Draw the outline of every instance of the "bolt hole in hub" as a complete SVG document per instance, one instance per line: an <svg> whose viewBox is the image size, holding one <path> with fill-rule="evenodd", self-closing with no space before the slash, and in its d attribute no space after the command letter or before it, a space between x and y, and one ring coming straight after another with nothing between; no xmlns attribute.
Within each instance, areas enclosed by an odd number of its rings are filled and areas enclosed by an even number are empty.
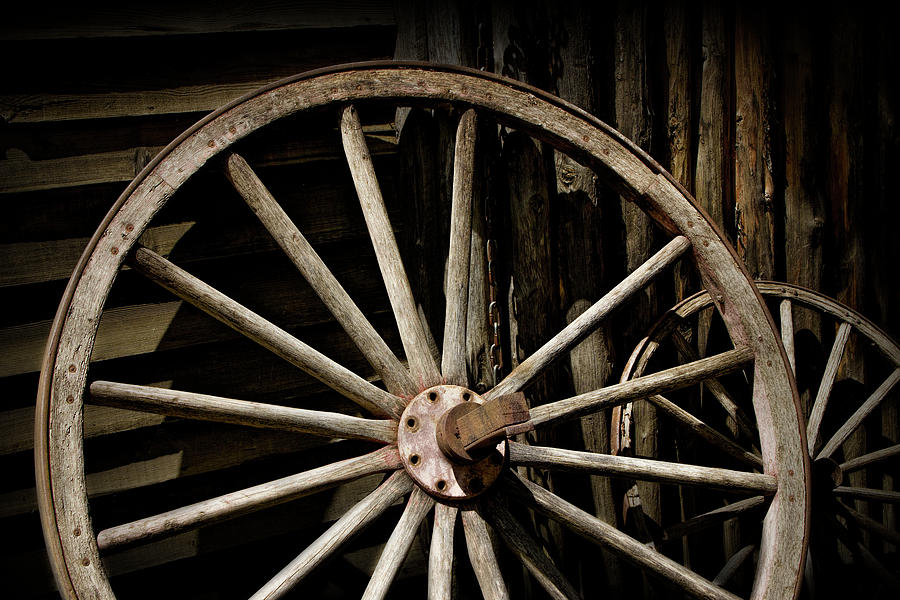
<svg viewBox="0 0 900 600"><path fill-rule="evenodd" d="M496 481L503 469L507 453L507 443L505 439L495 445L478 451L470 462L450 458L441 448L439 441L439 433L444 415L458 406L470 403L482 404L484 399L467 388L451 385L441 385L423 391L409 403L402 416L398 433L398 446L401 458L409 474L423 490L436 497L447 500L464 500L472 498L483 492Z"/></svg>

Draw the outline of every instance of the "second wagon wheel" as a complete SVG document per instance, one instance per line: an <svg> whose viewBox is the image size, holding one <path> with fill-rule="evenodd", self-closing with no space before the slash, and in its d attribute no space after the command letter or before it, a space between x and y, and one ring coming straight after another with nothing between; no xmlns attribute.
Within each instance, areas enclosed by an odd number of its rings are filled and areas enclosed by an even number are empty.
<svg viewBox="0 0 900 600"><path fill-rule="evenodd" d="M654 161L606 125L573 106L530 87L481 72L417 64L375 63L333 68L301 75L259 90L208 116L167 147L126 189L92 239L70 283L51 332L39 389L35 448L42 522L59 588L67 598L114 598L102 556L126 544L139 544L259 510L371 474L388 473L383 483L340 516L330 528L270 570L252 598L279 598L403 497L405 507L365 588L364 598L384 597L425 517L435 515L427 571L429 597L449 598L454 554L468 553L484 598L508 596L489 537L486 520L554 598L577 594L506 506L532 508L640 567L649 576L695 597L730 599L735 595L516 473L509 465L584 469L596 473L628 471L633 477L740 489L767 497L752 598L795 598L807 540L807 463L796 394L783 350L761 300L729 246L684 191ZM522 131L581 162L652 217L671 241L490 389L477 395L465 364L467 297L476 119ZM84 403L97 403L167 415L294 432L296 436L366 440L377 445L373 451L124 523L96 529L85 483ZM121 278L136 278L135 270L349 399L369 416L278 405L277 391L269 403L114 380L98 361L97 328ZM342 355L332 335L316 350L256 311L250 302L265 306L263 290L233 286L229 294L147 247L151 221L221 174L221 170L372 366L353 372L331 358ZM753 374L753 410L760 425L760 463L744 470L714 469L586 454L510 442L508 437L530 428L543 428L648 395L660 394L741 368ZM258 135L306 114L337 128L396 325L405 361L384 341L391 328L376 330L241 154ZM673 369L527 409L519 393L535 378L679 259L695 266L726 322L733 348ZM358 114L385 105L424 106L461 115L456 136L444 323L423 324L400 257L388 211ZM444 332L439 357L434 356L427 330ZM466 548L453 544L458 515ZM260 387L267 384L267 372L250 374ZM242 293L251 299L244 304L232 297Z"/></svg>
<svg viewBox="0 0 900 600"><path fill-rule="evenodd" d="M853 593L892 597L900 590L900 570L894 557L899 539L894 506L899 500L891 464L900 453L895 410L897 384L900 379L900 346L874 324L851 308L812 290L786 283L762 281L756 285L776 316L786 350L803 398L808 452L812 466L811 504L813 529L805 575L806 591L811 598ZM646 399L681 431L681 457L712 452L721 463L750 464L758 460L756 423L746 411L746 379L732 376L730 380L710 379L693 390L680 390L680 397L657 395ZM689 297L664 314L634 350L621 377L625 382L671 364L694 360L721 345L721 323L714 319L711 295L702 292ZM752 558L757 541L754 533L740 530L758 517L762 498L717 497L720 504L704 514L701 498L682 492L680 511L688 510L693 527L685 527L681 515L667 516L676 523L662 529L661 542L667 552L685 556L692 552L709 554L708 539L724 538L720 552L731 558L732 568ZM614 423L620 452L634 451L631 430L637 426L633 404L617 408ZM706 540L698 532L713 527ZM689 533L696 536L690 544L684 540Z"/></svg>

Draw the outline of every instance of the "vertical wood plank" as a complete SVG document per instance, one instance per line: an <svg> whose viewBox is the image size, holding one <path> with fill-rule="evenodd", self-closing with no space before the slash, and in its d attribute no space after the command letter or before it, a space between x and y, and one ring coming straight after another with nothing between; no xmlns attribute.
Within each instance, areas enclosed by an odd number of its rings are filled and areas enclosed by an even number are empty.
<svg viewBox="0 0 900 600"><path fill-rule="evenodd" d="M614 70L615 84L614 99L616 128L648 153L653 151L653 107L649 89L648 20L649 6L620 0L617 4L615 23L615 55L617 59ZM650 218L634 204L622 199L622 215L625 228L626 274L631 272L650 257L656 242ZM659 284L655 282L647 286L644 292L635 296L634 308L627 314L631 324L624 325L626 347L630 347L639 340L642 333L660 313ZM656 457L658 452L658 420L655 407L646 401L634 404L635 452L641 456ZM659 524L661 513L658 484L639 481L638 486L644 513Z"/></svg>
<svg viewBox="0 0 900 600"><path fill-rule="evenodd" d="M735 110L735 214L737 251L754 279L776 279L776 239L775 230L776 204L772 146L770 131L772 126L770 73L772 64L768 46L768 25L760 7L741 3L736 5L735 22L734 64L736 101Z"/></svg>

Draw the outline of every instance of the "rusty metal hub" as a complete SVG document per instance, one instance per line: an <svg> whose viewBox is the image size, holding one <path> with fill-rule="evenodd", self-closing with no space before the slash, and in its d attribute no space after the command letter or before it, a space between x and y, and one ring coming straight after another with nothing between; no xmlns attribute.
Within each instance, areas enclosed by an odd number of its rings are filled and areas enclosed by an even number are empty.
<svg viewBox="0 0 900 600"><path fill-rule="evenodd" d="M405 409L399 424L398 445L401 458L408 472L421 488L430 494L446 500L464 500L475 497L493 484L499 476L506 461L507 442L505 437L497 444L481 449L467 461L443 452L439 440L447 425L445 417L456 407L467 404L480 405L485 402L478 394L466 388L453 385L440 385L425 390L414 398ZM457 414L465 409L456 409Z"/></svg>

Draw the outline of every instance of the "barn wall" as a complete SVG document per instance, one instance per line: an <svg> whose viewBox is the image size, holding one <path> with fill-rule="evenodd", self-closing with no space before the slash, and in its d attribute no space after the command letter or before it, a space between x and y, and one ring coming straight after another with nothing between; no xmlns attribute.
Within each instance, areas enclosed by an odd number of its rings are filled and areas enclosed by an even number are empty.
<svg viewBox="0 0 900 600"><path fill-rule="evenodd" d="M178 4L11 15L0 31L5 67L0 96L0 195L6 216L0 223L0 380L4 400L0 410L0 516L6 536L2 574L18 598L54 597L35 507L31 449L34 399L42 350L66 280L93 231L123 188L163 146L207 112L268 82L323 65L393 57L473 66L514 77L566 98L618 128L674 174L718 224L755 277L793 282L823 292L862 312L895 337L900 335L900 291L894 263L900 255L900 206L891 178L900 155L896 116L898 96L896 22L858 3L798 4L517 2L351 2L268 3L248 14L237 1L188 9ZM120 504L139 506L159 498L184 499L178 481L196 482L203 491L226 489L234 481L252 481L251 470L279 473L285 459L304 462L320 449L239 431L223 452L203 430L189 430L157 417L101 409L92 416L92 483L110 520L133 513ZM595 296L662 244L648 224L592 182L574 162L543 160L530 176L556 190L543 199L557 236L546 257L547 271L530 285L544 293L540 330L519 329L523 340L508 361L577 313L576 300ZM118 296L102 345L104 362L145 374L145 383L191 382L196 373L172 373L181 356L199 348L217 358L205 376L252 396L253 378L271 367L264 357L248 357L230 332L208 326L178 303L150 289L145 295ZM303 194L325 194L332 208L306 215L316 242L326 245L376 318L387 318L386 298L363 275L347 247L365 238L362 224L337 214L354 199L352 189L329 184L343 163L330 145L328 128L300 124L313 141L299 144L291 131L257 156L301 212ZM245 543L286 548L281 520L299 516L287 510L273 517L219 529L203 539L188 534L120 557L111 568L126 585L139 590L142 574L173 576L214 571L219 555L248 530L256 531ZM174 214L159 225L151 240L161 252L178 248L181 257L227 283L230 257L246 261L274 250L257 230L224 241L190 214ZM592 341L602 366L588 386L619 376L624 356L614 354L611 340L628 349L658 313L699 285L678 273L640 307L629 328ZM408 174L427 146L396 144L393 115L374 115L367 121L370 144L387 172ZM268 308L316 337L334 336L334 325L324 310L305 309L282 282ZM289 534L307 538L319 521L330 521L363 492L348 487L302 520ZM628 234L587 248L587 265L574 261L569 239L622 225ZM308 380L287 378L273 387L290 398L327 397ZM601 451L610 447L602 418L585 429L586 443ZM376 541L363 541L350 562L359 574L370 568ZM249 284L271 291L284 272L259 273L248 267ZM281 166L306 164L307 180L299 190ZM442 124L415 123L422 131L434 124L433 144L447 137ZM204 197L197 212L220 210L216 198ZM416 192L397 184L399 202L415 201ZM615 506L597 506L599 513L613 514Z"/></svg>

